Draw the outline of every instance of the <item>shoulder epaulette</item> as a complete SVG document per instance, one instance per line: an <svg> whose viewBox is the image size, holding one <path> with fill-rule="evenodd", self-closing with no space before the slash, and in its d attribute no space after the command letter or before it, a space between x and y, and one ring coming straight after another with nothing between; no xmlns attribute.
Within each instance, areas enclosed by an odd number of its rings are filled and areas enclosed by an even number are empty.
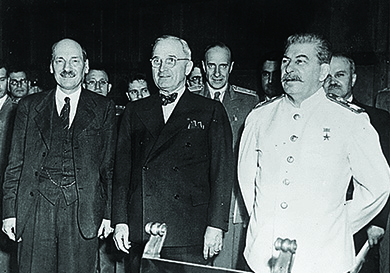
<svg viewBox="0 0 390 273"><path fill-rule="evenodd" d="M350 110L355 113L361 113L365 112L364 108L362 108L354 104L349 102L343 98L334 94L330 93L327 93L326 95L328 99Z"/></svg>
<svg viewBox="0 0 390 273"><path fill-rule="evenodd" d="M256 96L257 96L257 95L256 91L248 89L234 85L231 85L234 91L237 92L249 95Z"/></svg>
<svg viewBox="0 0 390 273"><path fill-rule="evenodd" d="M279 95L281 96L277 96L272 98L268 100L265 100L257 104L253 109L256 109L262 107L271 103L282 98L285 95Z"/></svg>
<svg viewBox="0 0 390 273"><path fill-rule="evenodd" d="M390 92L390 88L388 87L386 88L385 88L381 90L380 90L376 93L383 93Z"/></svg>

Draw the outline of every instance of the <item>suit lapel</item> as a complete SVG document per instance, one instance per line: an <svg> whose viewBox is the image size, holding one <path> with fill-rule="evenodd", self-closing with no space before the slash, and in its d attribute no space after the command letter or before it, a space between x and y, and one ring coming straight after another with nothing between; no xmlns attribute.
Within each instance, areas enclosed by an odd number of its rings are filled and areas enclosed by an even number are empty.
<svg viewBox="0 0 390 273"><path fill-rule="evenodd" d="M37 113L34 119L39 130L41 134L43 141L48 149L50 149L51 124L52 114L56 111L55 104L55 98L54 100L55 93L55 89L49 92L43 99L35 108L35 110Z"/></svg>
<svg viewBox="0 0 390 273"><path fill-rule="evenodd" d="M174 109L170 117L165 125L162 129L156 142L151 152L156 151L168 141L189 124L187 117L188 110L192 108L190 96L192 95L187 89L185 91L177 104Z"/></svg>
<svg viewBox="0 0 390 273"><path fill-rule="evenodd" d="M153 95L148 98L142 101L144 104L133 105L140 108L135 110L140 119L147 129L155 139L157 139L161 131L164 126L164 121L161 103L158 95ZM130 103L130 107L132 107Z"/></svg>
<svg viewBox="0 0 390 273"><path fill-rule="evenodd" d="M93 99L89 92L82 90L80 96L78 103L75 117L71 126L74 128L74 132L73 132L75 137L81 133L91 122L95 117L96 102Z"/></svg>

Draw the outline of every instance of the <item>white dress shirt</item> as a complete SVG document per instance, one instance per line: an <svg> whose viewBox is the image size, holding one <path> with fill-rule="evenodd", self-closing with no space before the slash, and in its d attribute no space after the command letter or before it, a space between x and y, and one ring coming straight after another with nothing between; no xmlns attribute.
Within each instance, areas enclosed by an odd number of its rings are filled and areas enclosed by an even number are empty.
<svg viewBox="0 0 390 273"><path fill-rule="evenodd" d="M162 104L162 108L164 117L165 124L168 120L173 111L177 104L183 94L185 90L185 86L183 86L183 87L176 91L171 93L177 93L178 95L175 101L164 106ZM169 95L167 93L161 90L159 92L165 95Z"/></svg>
<svg viewBox="0 0 390 273"><path fill-rule="evenodd" d="M56 97L56 103L58 115L60 116L61 111L65 103L65 98L68 97L70 98L70 110L69 123L69 127L71 126L75 116L79 99L81 92L81 87L75 92L69 95L61 91L57 85L55 97Z"/></svg>

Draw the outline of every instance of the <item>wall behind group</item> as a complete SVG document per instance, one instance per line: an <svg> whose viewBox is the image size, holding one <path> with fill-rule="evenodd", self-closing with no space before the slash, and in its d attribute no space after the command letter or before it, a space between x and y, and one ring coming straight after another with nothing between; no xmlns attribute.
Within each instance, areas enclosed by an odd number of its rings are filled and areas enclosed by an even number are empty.
<svg viewBox="0 0 390 273"><path fill-rule="evenodd" d="M364 102L372 105L377 91L389 86L389 40L390 6L387 0L250 0L133 0L0 0L0 58L22 63L31 69L42 71L44 82L47 87L55 85L48 70L52 44L65 37L73 38L86 48L92 66L99 63L104 65L110 73L116 92L122 92L124 87L122 79L130 70L137 68L149 74L150 70L149 61L152 43L158 37L164 34L176 35L187 40L193 52L193 59L202 59L204 47L215 41L223 41L231 47L235 64L231 80L247 88L257 89L256 69L260 58L267 51L283 50L284 42L289 35L299 32L317 32L328 38L336 51L347 51L355 59L359 75L354 94Z"/></svg>

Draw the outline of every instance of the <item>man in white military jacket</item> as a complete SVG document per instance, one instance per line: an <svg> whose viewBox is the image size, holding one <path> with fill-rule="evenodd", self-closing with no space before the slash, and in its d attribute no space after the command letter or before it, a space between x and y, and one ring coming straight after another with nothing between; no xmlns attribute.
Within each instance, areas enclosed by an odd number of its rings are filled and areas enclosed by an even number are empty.
<svg viewBox="0 0 390 273"><path fill-rule="evenodd" d="M264 273L270 271L279 253L275 250L274 243L278 237L296 239L298 247L291 272L341 273L346 272L354 265L354 248L352 235L368 223L384 206L389 195L390 179L389 168L381 150L377 134L363 109L348 103L337 97L327 97L322 87L323 82L328 74L331 54L328 43L318 35L310 34L289 36L281 67L282 73L282 83L286 95L260 105L248 115L240 146L238 169L239 183L250 218L244 255L252 271ZM357 180L353 201L346 203L345 196L351 175Z"/></svg>

